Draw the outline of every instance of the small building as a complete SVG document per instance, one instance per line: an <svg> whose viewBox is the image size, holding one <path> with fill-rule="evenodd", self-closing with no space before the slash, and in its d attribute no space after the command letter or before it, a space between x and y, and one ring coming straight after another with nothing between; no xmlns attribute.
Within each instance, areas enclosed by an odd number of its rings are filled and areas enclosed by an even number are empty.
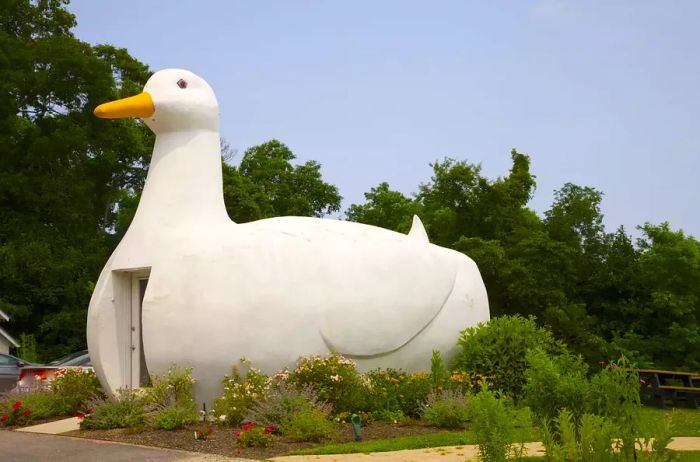
<svg viewBox="0 0 700 462"><path fill-rule="evenodd" d="M16 349L19 345L12 336L11 336L0 326L0 353L9 354L10 347L15 347ZM9 316L0 309L0 322L9 322L10 320Z"/></svg>

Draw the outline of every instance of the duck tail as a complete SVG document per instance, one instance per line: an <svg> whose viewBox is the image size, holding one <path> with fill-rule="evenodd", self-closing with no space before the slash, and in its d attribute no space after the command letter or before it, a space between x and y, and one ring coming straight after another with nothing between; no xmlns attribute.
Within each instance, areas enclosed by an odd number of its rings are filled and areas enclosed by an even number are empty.
<svg viewBox="0 0 700 462"><path fill-rule="evenodd" d="M429 239L425 229L420 219L417 215L414 215L412 225L410 230L407 235L409 237L415 240L420 242L429 243Z"/></svg>

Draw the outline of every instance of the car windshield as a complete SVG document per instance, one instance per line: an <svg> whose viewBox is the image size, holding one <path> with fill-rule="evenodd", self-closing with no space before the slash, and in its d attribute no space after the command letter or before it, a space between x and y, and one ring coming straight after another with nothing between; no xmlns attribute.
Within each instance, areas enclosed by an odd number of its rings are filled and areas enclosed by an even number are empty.
<svg viewBox="0 0 700 462"><path fill-rule="evenodd" d="M65 364L77 359L89 353L85 350L74 353L70 354L49 363L49 365L55 366L56 365L74 365L72 364Z"/></svg>

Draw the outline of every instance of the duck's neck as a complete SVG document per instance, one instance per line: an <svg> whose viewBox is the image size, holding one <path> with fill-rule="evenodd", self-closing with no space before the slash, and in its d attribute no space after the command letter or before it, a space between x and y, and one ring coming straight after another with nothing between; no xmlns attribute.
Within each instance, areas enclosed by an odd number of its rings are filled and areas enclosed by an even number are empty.
<svg viewBox="0 0 700 462"><path fill-rule="evenodd" d="M225 207L223 197L222 171L220 151L220 140L218 131L198 130L188 132L180 131L157 134L152 158L144 188L132 226L144 226L157 228L193 225L207 225L229 220Z"/></svg>

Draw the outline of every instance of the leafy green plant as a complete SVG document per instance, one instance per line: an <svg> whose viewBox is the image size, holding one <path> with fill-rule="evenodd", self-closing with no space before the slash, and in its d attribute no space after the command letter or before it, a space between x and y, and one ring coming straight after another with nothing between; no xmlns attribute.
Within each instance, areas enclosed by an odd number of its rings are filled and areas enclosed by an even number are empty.
<svg viewBox="0 0 700 462"><path fill-rule="evenodd" d="M526 382L525 373L527 367L526 352L538 348L548 354L561 353L565 351L564 345L555 339L549 331L536 325L534 317L526 318L516 315L494 318L485 324L481 323L476 327L467 328L462 332L458 341L459 350L453 361L453 368L461 371L476 372L489 377L493 387L515 398L519 397Z"/></svg>
<svg viewBox="0 0 700 462"><path fill-rule="evenodd" d="M612 422L604 417L588 414L584 414L579 418L580 424L576 423L572 412L564 409L560 411L558 415L551 420L544 420L544 433L543 442L547 458L554 462L603 462L616 460L612 446L612 442L617 430Z"/></svg>
<svg viewBox="0 0 700 462"><path fill-rule="evenodd" d="M181 369L176 365L171 365L167 372L161 375L151 375L150 379L151 385L143 389L144 397L144 401L149 404L168 406L174 403L187 404L192 402L193 398L193 385L195 381L192 376L192 368L187 368Z"/></svg>
<svg viewBox="0 0 700 462"><path fill-rule="evenodd" d="M214 401L214 412L218 416L221 423L231 426L237 426L241 424L248 411L257 402L265 399L267 391L268 377L257 369L253 368L248 360L241 358L240 365L246 369L245 374L241 373L238 367L233 366L230 374L225 376L222 382L223 386L223 394Z"/></svg>
<svg viewBox="0 0 700 462"><path fill-rule="evenodd" d="M198 423L199 419L199 415L197 412L193 403L186 404L182 403L178 403L165 407L158 411L153 418L153 427L165 430L174 430L182 428L187 425L192 425Z"/></svg>
<svg viewBox="0 0 700 462"><path fill-rule="evenodd" d="M247 414L245 420L249 422L255 422L262 425L283 425L293 419L300 410L305 409L319 409L326 417L330 414L332 407L330 404L319 400L315 391L308 385L304 386L300 389L289 386L284 381L280 381L271 385L265 398L258 401L252 405Z"/></svg>
<svg viewBox="0 0 700 462"><path fill-rule="evenodd" d="M395 423L399 423L406 422L408 419L401 410L397 410L393 411L386 409L372 411L369 415L369 420L372 421L384 422Z"/></svg>
<svg viewBox="0 0 700 462"><path fill-rule="evenodd" d="M366 378L368 385L365 398L366 408L373 413L382 412L399 412L408 417L416 417L420 416L424 404L430 392L431 385L428 373L418 372L409 374L402 371L389 368L384 370L378 369L368 372Z"/></svg>
<svg viewBox="0 0 700 462"><path fill-rule="evenodd" d="M51 388L58 409L61 413L72 414L83 408L86 403L93 398L103 396L99 381L93 371L82 369L65 369L56 376L52 383Z"/></svg>
<svg viewBox="0 0 700 462"><path fill-rule="evenodd" d="M630 365L624 357L619 360L610 364L591 378L591 388L593 412L598 415L608 418L619 430L619 449L624 457L633 457L635 450L635 445L637 438L640 434L641 407L640 396L640 386L638 373Z"/></svg>
<svg viewBox="0 0 700 462"><path fill-rule="evenodd" d="M50 418L62 414L62 410L54 395L51 391L43 389L39 389L28 393L12 393L8 394L0 400L0 423L1 425L3 416L7 415L9 420L16 409L13 406L19 401L22 405L22 412L19 419L14 421L13 425L25 425L36 420L40 420ZM24 415L24 411L29 411L30 414Z"/></svg>
<svg viewBox="0 0 700 462"><path fill-rule="evenodd" d="M449 385L450 374L442 358L440 351L436 350L433 350L431 360L431 365L430 380L432 389L437 391L445 389Z"/></svg>
<svg viewBox="0 0 700 462"><path fill-rule="evenodd" d="M144 427L146 415L145 415L143 402L130 390L119 390L117 397L105 399L100 398L92 400L87 404L88 410L83 414L84 416L80 423L81 429L142 428Z"/></svg>
<svg viewBox="0 0 700 462"><path fill-rule="evenodd" d="M35 417L27 404L16 400L12 399L10 400L6 400L2 403L2 407L0 410L0 426L12 426L19 425L17 426L25 425L31 422Z"/></svg>
<svg viewBox="0 0 700 462"><path fill-rule="evenodd" d="M444 428L464 428L469 419L468 399L460 390L449 390L435 391L431 392L424 407L423 418L427 421L436 426Z"/></svg>
<svg viewBox="0 0 700 462"><path fill-rule="evenodd" d="M284 435L295 441L308 441L317 442L327 440L333 438L336 433L336 428L334 424L323 411L317 408L307 408L301 409L291 417L292 418L280 425L280 432Z"/></svg>
<svg viewBox="0 0 700 462"><path fill-rule="evenodd" d="M237 444L243 447L268 447L272 445L275 439L273 434L276 429L274 425L270 424L264 427L258 426L253 422L250 422L243 426L242 430L235 433Z"/></svg>
<svg viewBox="0 0 700 462"><path fill-rule="evenodd" d="M558 417L561 410L566 409L570 411L575 421L579 422L582 415L591 409L591 389L587 376L587 366L583 362L581 358L567 353L560 355L550 356L538 349L528 351L526 358L529 366L525 373L526 382L522 394L524 404L530 407L534 415L549 422Z"/></svg>
<svg viewBox="0 0 700 462"><path fill-rule="evenodd" d="M471 422L471 428L478 446L478 457L480 461L489 462L501 462L510 459L521 460L523 452L523 446L522 441L518 441L518 427L529 426L530 422L529 410L526 408L519 410L514 409L511 403L503 398L499 399L497 393L484 386L480 392L470 397L469 415Z"/></svg>
<svg viewBox="0 0 700 462"><path fill-rule="evenodd" d="M306 384L310 385L316 392L319 398L332 404L334 413L339 413L344 411L353 412L360 410L366 406L364 401L366 386L354 362L338 354L332 354L326 357L316 356L299 358L295 369L288 373L288 383L300 388Z"/></svg>

